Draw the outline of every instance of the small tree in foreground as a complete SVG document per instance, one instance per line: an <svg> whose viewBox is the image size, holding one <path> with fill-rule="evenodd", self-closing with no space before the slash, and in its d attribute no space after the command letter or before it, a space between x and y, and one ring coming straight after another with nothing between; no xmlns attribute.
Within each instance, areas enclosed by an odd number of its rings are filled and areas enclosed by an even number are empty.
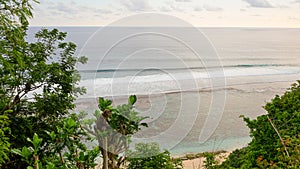
<svg viewBox="0 0 300 169"><path fill-rule="evenodd" d="M147 127L148 124L141 122L148 117L143 117L139 116L139 113L134 110L134 105L137 99L135 95L129 97L127 104L120 105L116 107L112 107L112 101L104 98L99 98L99 107L100 111L96 111L94 115L95 119L84 120L86 125L85 129L97 139L101 152L103 159L103 169L117 169L121 167L124 163L126 159L124 153L129 147L130 139L132 135L141 130L141 127Z"/></svg>
<svg viewBox="0 0 300 169"><path fill-rule="evenodd" d="M158 168L167 169L182 169L182 161L179 159L172 159L169 152L167 150L163 152L161 152L158 144L156 143L149 143L147 144L143 143L139 143L135 145L135 149L134 151L130 151L128 152L128 156L129 158L127 159L128 163L128 169L154 169Z"/></svg>

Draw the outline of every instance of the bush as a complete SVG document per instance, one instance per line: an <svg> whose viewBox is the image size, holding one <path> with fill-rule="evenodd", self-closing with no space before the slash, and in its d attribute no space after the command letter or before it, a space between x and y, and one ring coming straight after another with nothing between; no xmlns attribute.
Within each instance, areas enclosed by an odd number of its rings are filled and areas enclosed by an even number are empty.
<svg viewBox="0 0 300 169"><path fill-rule="evenodd" d="M128 152L129 157L127 160L129 164L128 165L128 169L159 169L157 168L166 169L182 169L182 161L178 159L172 159L169 152L167 151L161 152L158 144L156 143L151 143L147 144L143 143L139 143L135 145L135 150L132 152Z"/></svg>
<svg viewBox="0 0 300 169"><path fill-rule="evenodd" d="M246 148L238 149L233 151L224 162L220 165L219 164L219 168L239 168L237 169L244 168L251 168L249 164L249 159L245 158L248 156L246 156L249 150L248 150L246 146Z"/></svg>
<svg viewBox="0 0 300 169"><path fill-rule="evenodd" d="M36 134L34 134L33 138L27 138L27 140L31 145L27 147L25 146L21 149L13 149L12 152L22 157L22 160L26 162L28 166L27 168L38 168L57 169L55 168L63 169L72 168L85 169L89 169L97 165L93 162L100 152L98 146L91 150L88 150L84 144L81 141L85 135L78 122L73 118L68 118L63 121L63 127L59 128L55 131L47 132L49 137L45 141ZM46 146L49 148L49 152L45 153L42 148Z"/></svg>
<svg viewBox="0 0 300 169"><path fill-rule="evenodd" d="M252 139L247 148L235 151L223 165L234 168L299 168L300 162L299 144L300 140L299 136L300 130L300 81L294 84L281 96L276 95L274 99L265 105L264 107L268 114L259 116L255 119L251 120L249 118L242 116L247 125L250 129L250 135Z"/></svg>
<svg viewBox="0 0 300 169"><path fill-rule="evenodd" d="M215 168L215 166L217 163L216 159L215 161L215 156L216 154L214 153L206 152L202 154L204 155L202 156L204 156L206 160L204 162L204 167L207 169L211 169Z"/></svg>

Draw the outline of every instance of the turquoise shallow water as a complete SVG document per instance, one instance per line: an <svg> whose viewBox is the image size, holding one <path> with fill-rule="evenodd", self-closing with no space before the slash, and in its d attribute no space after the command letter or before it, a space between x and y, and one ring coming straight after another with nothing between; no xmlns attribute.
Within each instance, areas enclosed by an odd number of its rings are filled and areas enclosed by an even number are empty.
<svg viewBox="0 0 300 169"><path fill-rule="evenodd" d="M219 140L215 139L202 144L197 143L191 143L191 142L178 146L178 148L175 148L170 152L174 155L181 155L189 153L209 152L214 152L220 150L230 151L247 146L247 143L251 141L251 138L249 137L240 137L238 138L226 138L226 140Z"/></svg>

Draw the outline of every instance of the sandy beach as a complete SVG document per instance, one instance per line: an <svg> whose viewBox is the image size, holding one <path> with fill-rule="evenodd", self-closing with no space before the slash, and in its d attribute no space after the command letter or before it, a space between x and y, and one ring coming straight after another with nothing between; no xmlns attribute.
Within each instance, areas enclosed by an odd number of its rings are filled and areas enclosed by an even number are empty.
<svg viewBox="0 0 300 169"><path fill-rule="evenodd" d="M181 158L182 160L183 165L183 169L205 169L204 166L205 159L204 157L189 159L186 158L187 154L184 155L175 156L172 158ZM216 161L220 164L225 161L228 156L229 156L231 152L223 152L216 155ZM102 164L98 164L96 168L96 169L100 169L102 168ZM197 154L195 154L188 154L193 156Z"/></svg>
<svg viewBox="0 0 300 169"><path fill-rule="evenodd" d="M189 160L183 160L183 169L204 169L204 166L205 158L203 157L199 158L197 158ZM221 153L216 156L216 162L217 160L219 164L221 163L229 156L230 152L224 152L226 153Z"/></svg>

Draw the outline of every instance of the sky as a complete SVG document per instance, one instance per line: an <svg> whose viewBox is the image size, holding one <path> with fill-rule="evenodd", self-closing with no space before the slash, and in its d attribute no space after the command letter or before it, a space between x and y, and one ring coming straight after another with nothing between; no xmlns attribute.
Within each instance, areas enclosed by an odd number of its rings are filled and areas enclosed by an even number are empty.
<svg viewBox="0 0 300 169"><path fill-rule="evenodd" d="M300 28L300 0L63 0L40 0L40 4L34 4L34 17L31 21L31 26L105 26L117 21L125 17L145 13L153 13L164 14L176 17L198 27L273 27Z"/></svg>

